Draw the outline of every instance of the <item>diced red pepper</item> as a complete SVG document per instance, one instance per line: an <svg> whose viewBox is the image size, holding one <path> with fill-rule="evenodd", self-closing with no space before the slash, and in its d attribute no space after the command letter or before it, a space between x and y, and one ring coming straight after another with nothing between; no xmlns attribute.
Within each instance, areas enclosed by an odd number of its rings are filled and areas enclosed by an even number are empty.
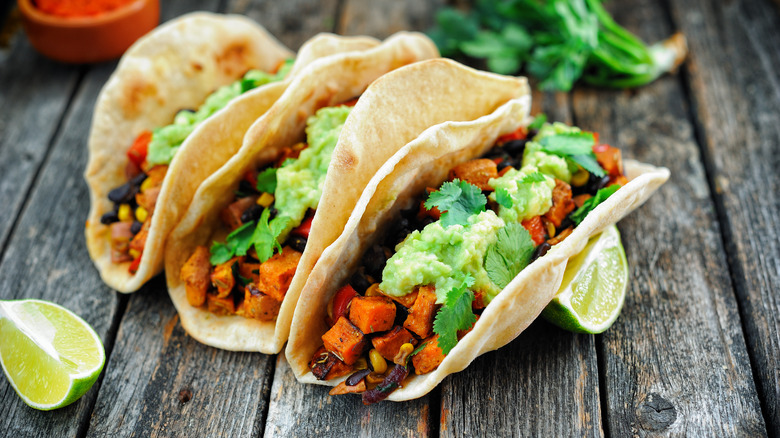
<svg viewBox="0 0 780 438"><path fill-rule="evenodd" d="M303 220L301 224L297 227L291 231L291 234L300 236L308 239L314 215L311 215Z"/></svg>
<svg viewBox="0 0 780 438"><path fill-rule="evenodd" d="M521 140L527 138L527 130L525 127L521 127L516 130L510 133L501 136L497 139L496 144L502 144L514 140Z"/></svg>
<svg viewBox="0 0 780 438"><path fill-rule="evenodd" d="M142 254L139 254L139 256L133 260L129 266L129 272L134 275L137 271L141 262Z"/></svg>
<svg viewBox="0 0 780 438"><path fill-rule="evenodd" d="M141 165L146 159L148 151L148 146L152 138L152 131L144 131L137 137L127 153L128 159L133 162L136 166L141 167Z"/></svg>
<svg viewBox="0 0 780 438"><path fill-rule="evenodd" d="M543 243L546 239L546 233L545 228L541 220L541 216L536 216L530 219L522 221L522 225L529 233L532 239L536 245Z"/></svg>
<svg viewBox="0 0 780 438"><path fill-rule="evenodd" d="M340 317L344 316L347 312L349 304L354 297L357 296L357 292L348 283L337 292L333 299L333 316L332 314L333 321L337 321Z"/></svg>

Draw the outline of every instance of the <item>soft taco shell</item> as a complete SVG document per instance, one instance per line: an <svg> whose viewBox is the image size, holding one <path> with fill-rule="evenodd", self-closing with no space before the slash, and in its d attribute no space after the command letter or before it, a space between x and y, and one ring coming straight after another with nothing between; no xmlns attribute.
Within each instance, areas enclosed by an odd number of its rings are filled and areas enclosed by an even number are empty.
<svg viewBox="0 0 780 438"><path fill-rule="evenodd" d="M306 247L276 320L267 322L236 316L219 316L188 304L184 285L179 278L181 267L198 245L210 245L212 241L225 239L226 232L218 213L231 202L232 194L246 171L275 160L283 148L302 140L307 118L323 107L340 103L363 93L373 81L393 69L421 60L439 56L435 45L422 34L402 32L391 37L377 47L361 52L352 52L320 59L299 74L272 108L249 128L239 152L200 186L183 220L170 235L165 252L165 266L169 293L179 313L182 324L189 334L203 343L224 349L273 353L280 351L287 338L290 322L300 288L321 251L339 234L348 215L334 215L327 211L327 203L321 200ZM383 162L395 152L397 146L381 142L370 147L353 150L335 150L328 174L328 181L337 178L336 186L347 205L354 204L366 183ZM352 114L372 111L364 101L378 102L382 97L372 97L370 90L362 96ZM352 170L347 177L340 176L337 169L345 167ZM349 115L348 126L354 117Z"/></svg>
<svg viewBox="0 0 780 438"><path fill-rule="evenodd" d="M328 330L325 320L329 301L358 265L365 250L371 246L400 210L411 206L416 196L427 187L435 187L445 180L452 165L481 155L494 144L499 136L512 131L525 122L530 106L530 96L509 101L498 109L485 111L485 117L465 122L448 122L432 127L407 144L385 163L368 184L352 213L341 235L325 250L310 274L298 302L285 355L299 381L334 386L344 379L320 381L311 374L308 364L313 354L322 344L321 336ZM614 223L644 202L669 176L668 170L627 160L624 165L629 182L598 207L560 244L519 273L513 280L487 307L471 332L462 339L433 373L414 375L389 396L389 400L399 401L417 398L427 393L448 375L465 369L477 356L505 345L519 335L541 312L557 291L568 259L583 249L589 238L608 225ZM355 148L372 141L371 136L358 131L341 137L339 147L344 142ZM459 90L467 103L472 93L485 95L492 92L469 80L470 86ZM393 141L394 132L384 132L387 141ZM462 75L476 75L463 68ZM409 120L420 115L409 113Z"/></svg>
<svg viewBox="0 0 780 438"><path fill-rule="evenodd" d="M284 81L259 87L235 98L224 108L199 125L181 146L170 166L158 198L159 207L154 213L141 262L135 275L128 273L128 263L112 264L110 256L109 227L100 223L100 217L113 207L106 194L125 182L126 148L140 132L166 125L181 108L198 107L213 90L237 79L248 70L254 68L269 71L293 55L258 25L245 17L194 13L168 23L141 39L126 54L98 97L89 144L90 156L85 176L91 192L91 209L86 228L87 247L105 283L122 292L133 292L162 270L164 240L181 217L200 183L223 164L240 148L245 132L282 94L294 76L314 60L337 53L374 47L380 42L370 38L347 38L323 34L312 39L302 47L291 72Z"/></svg>

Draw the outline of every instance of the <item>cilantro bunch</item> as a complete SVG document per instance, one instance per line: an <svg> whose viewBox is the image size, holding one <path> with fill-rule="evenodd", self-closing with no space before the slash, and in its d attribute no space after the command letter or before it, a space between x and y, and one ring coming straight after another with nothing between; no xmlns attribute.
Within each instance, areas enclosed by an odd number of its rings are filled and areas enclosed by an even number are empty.
<svg viewBox="0 0 780 438"><path fill-rule="evenodd" d="M663 74L674 70L681 64L687 53L685 38L679 33L662 42L649 46L615 22L603 7L600 0L477 0L469 14L448 7L437 13L437 25L429 31L429 36L435 41L443 56L452 57L466 56L486 60L488 70L503 74L514 74L524 66L528 73L541 81L540 86L543 90L569 91L579 78L592 85L619 88L637 87L651 82Z"/></svg>

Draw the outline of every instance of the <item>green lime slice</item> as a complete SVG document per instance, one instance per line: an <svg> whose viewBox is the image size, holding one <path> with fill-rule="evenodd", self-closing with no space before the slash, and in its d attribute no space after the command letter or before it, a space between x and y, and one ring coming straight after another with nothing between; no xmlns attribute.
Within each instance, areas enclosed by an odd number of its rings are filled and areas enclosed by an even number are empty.
<svg viewBox="0 0 780 438"><path fill-rule="evenodd" d="M51 410L66 406L81 397L96 381L105 363L105 353L100 338L86 322L70 311L56 304L39 300L20 300L16 301L0 301L0 364L11 385L28 406L41 410Z"/></svg>
<svg viewBox="0 0 780 438"><path fill-rule="evenodd" d="M619 315L623 305L628 281L628 265L617 227L613 224L598 235L591 238L582 252L571 258L567 264L562 283L557 294L544 310L542 316L552 323L566 330L581 333L601 334L612 325Z"/></svg>

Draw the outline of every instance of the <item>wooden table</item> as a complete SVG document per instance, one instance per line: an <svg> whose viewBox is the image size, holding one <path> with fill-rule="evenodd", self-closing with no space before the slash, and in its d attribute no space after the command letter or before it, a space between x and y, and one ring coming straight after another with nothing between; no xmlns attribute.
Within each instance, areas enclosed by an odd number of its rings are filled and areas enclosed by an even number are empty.
<svg viewBox="0 0 780 438"><path fill-rule="evenodd" d="M599 336L573 335L539 320L510 345L478 358L466 371L449 377L426 397L410 402L362 406L358 397L329 397L324 387L298 385L283 357L221 351L197 343L183 331L160 276L134 295L119 295L103 285L87 254L82 231L90 202L82 174L87 159L86 142L96 95L117 64L66 66L44 59L29 46L12 11L0 35L0 299L37 297L59 303L82 315L101 334L109 357L102 378L79 402L55 412L38 412L25 406L4 379L0 379L0 437L117 436L491 436L780 436L780 157L780 3L767 0L627 0L610 5L616 19L648 41L656 41L679 29L688 37L691 54L681 72L634 91L606 91L582 87L569 94L535 94L535 109L602 134L600 138L624 148L624 155L670 168L673 177L646 205L619 224L631 268L631 282L622 315L610 330ZM320 30L383 37L402 29L427 29L441 0L287 0L163 1L163 21L195 9L246 14L257 20L293 49Z"/></svg>

